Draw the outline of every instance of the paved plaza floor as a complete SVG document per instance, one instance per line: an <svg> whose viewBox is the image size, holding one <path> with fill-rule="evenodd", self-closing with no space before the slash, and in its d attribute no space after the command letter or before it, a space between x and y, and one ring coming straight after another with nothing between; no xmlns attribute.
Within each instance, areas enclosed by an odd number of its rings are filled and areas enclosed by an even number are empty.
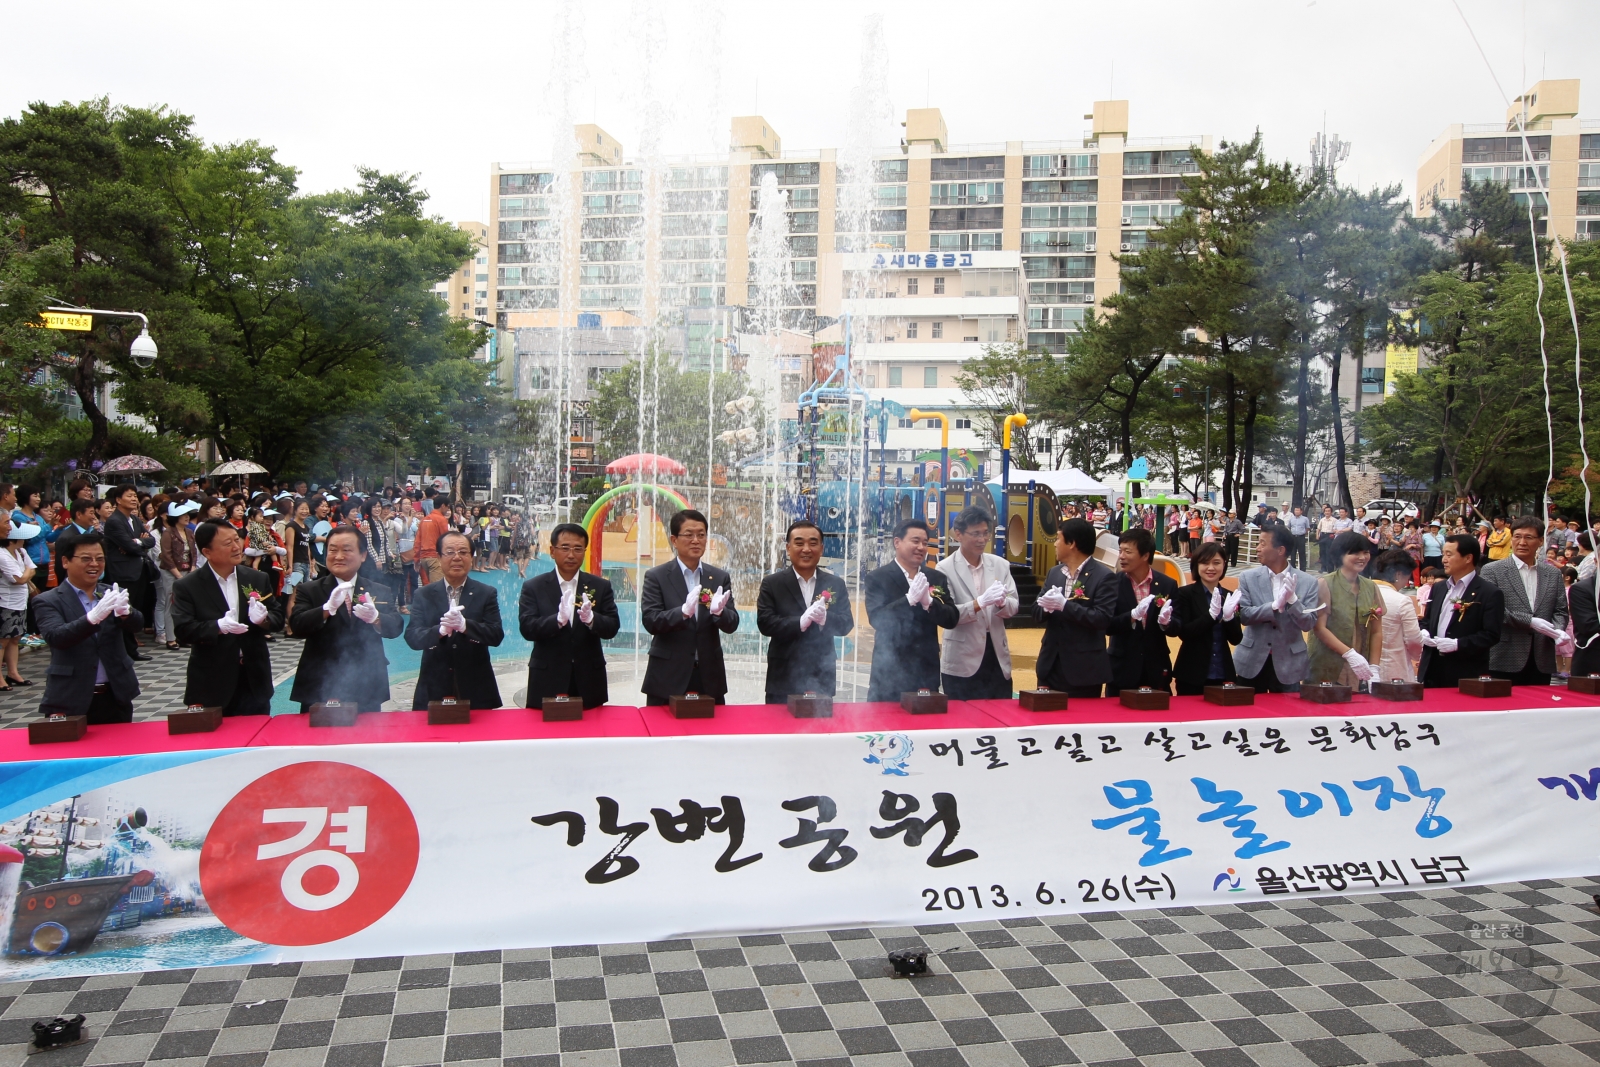
<svg viewBox="0 0 1600 1067"><path fill-rule="evenodd" d="M1345 1065L1563 1067L1600 1061L1600 924L1587 883L1575 879L1344 897L1291 898L1235 905L909 927L877 928L108 975L0 985L0 1063L42 1067L152 1063L182 1067L379 1067L447 1063L555 1067L705 1067L795 1063L811 1067L1039 1067L1079 1063L1121 1067L1341 1067ZM91 1042L26 1057L30 1022L62 1012L86 1014ZM933 949L932 974L914 979L891 978L886 953L913 944Z"/></svg>

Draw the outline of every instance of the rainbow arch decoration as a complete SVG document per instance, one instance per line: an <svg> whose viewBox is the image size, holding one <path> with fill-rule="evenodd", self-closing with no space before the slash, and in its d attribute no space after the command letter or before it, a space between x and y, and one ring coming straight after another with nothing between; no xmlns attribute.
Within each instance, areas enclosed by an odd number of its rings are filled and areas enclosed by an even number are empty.
<svg viewBox="0 0 1600 1067"><path fill-rule="evenodd" d="M594 575L600 575L603 561L603 527L616 497L643 491L652 494L659 502L676 505L673 511L690 507L689 501L680 493L669 487L646 483L628 483L605 491L591 506L584 518L582 524L588 536L588 546L583 569Z"/></svg>

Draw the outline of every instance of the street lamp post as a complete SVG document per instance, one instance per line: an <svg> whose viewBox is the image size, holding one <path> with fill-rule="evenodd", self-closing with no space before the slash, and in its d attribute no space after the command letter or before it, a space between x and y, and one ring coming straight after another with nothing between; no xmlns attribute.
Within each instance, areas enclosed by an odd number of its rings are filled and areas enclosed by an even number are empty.
<svg viewBox="0 0 1600 1067"><path fill-rule="evenodd" d="M153 365L159 355L156 343L150 334L147 315L137 312L84 308L70 305L46 307L47 312L73 316L94 315L137 318L141 323L141 332L130 345L129 353L135 364L143 369ZM84 325L80 328L87 331L90 326ZM80 329L76 325L68 329Z"/></svg>

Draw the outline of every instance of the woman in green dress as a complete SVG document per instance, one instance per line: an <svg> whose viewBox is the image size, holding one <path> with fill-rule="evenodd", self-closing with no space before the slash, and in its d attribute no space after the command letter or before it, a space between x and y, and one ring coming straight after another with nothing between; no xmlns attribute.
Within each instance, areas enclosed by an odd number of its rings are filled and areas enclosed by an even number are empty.
<svg viewBox="0 0 1600 1067"><path fill-rule="evenodd" d="M1333 555L1338 569L1318 577L1319 608L1313 636L1309 643L1310 670L1309 683L1331 682L1356 687L1360 682L1374 680L1378 673L1371 665L1381 658L1383 600L1377 585L1362 574L1371 557L1372 544L1364 534L1348 531L1334 539Z"/></svg>

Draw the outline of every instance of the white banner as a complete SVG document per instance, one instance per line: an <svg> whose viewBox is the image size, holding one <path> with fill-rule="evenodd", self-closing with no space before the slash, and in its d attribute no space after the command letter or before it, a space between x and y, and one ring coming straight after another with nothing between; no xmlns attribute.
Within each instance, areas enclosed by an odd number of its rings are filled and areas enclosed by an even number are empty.
<svg viewBox="0 0 1600 1067"><path fill-rule="evenodd" d="M5 977L653 939L792 928L924 923L1270 899L1593 874L1600 868L1600 720L1588 710L1217 721L1158 725L1086 725L878 734L715 736L273 748L11 765L0 783L0 832L27 860L0 864L0 886L23 886L7 901Z"/></svg>

